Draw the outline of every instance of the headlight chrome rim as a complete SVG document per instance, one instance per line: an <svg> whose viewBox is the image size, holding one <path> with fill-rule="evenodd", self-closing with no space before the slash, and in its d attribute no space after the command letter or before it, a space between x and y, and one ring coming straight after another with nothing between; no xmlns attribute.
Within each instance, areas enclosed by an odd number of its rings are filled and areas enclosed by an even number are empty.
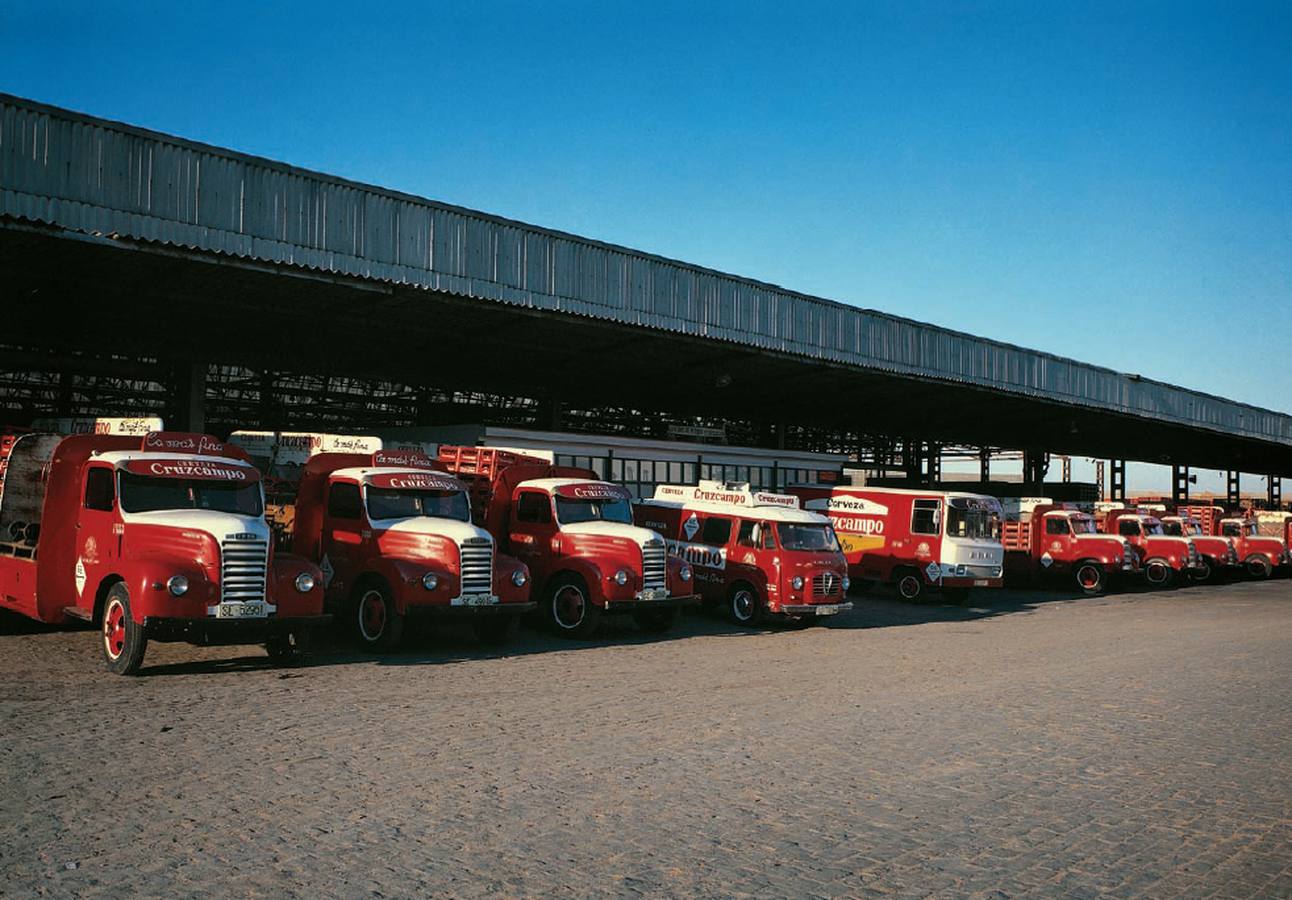
<svg viewBox="0 0 1292 900"><path fill-rule="evenodd" d="M526 573L522 570L518 569L513 572L511 576L511 580L514 586L521 587L527 583L528 579Z"/></svg>
<svg viewBox="0 0 1292 900"><path fill-rule="evenodd" d="M679 570L679 578L684 582L691 582L693 575L692 571L689 566L683 565Z"/></svg>
<svg viewBox="0 0 1292 900"><path fill-rule="evenodd" d="M314 589L316 582L313 576L308 572L301 572L294 581L295 588L300 594L308 593Z"/></svg>
<svg viewBox="0 0 1292 900"><path fill-rule="evenodd" d="M189 581L185 576L177 574L172 576L167 580L166 585L167 589L172 596L176 597L180 597L187 593L189 589Z"/></svg>
<svg viewBox="0 0 1292 900"><path fill-rule="evenodd" d="M792 578L790 583L793 590L802 590L804 586L805 582L802 576L795 575Z"/></svg>
<svg viewBox="0 0 1292 900"><path fill-rule="evenodd" d="M623 586L627 584L630 575L626 569L620 569L614 574L613 579L616 584L620 586Z"/></svg>
<svg viewBox="0 0 1292 900"><path fill-rule="evenodd" d="M438 587L439 583L438 576L432 572L427 572L422 579L422 585L426 591L433 591Z"/></svg>

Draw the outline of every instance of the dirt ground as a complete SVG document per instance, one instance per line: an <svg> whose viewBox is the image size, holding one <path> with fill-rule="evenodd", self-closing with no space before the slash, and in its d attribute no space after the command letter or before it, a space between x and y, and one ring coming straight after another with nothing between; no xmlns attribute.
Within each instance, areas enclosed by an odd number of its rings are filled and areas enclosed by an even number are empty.
<svg viewBox="0 0 1292 900"><path fill-rule="evenodd" d="M857 609L819 628L748 633L699 615L663 639L642 637L627 623L583 645L528 632L502 654L478 646L465 628L423 634L401 654L373 659L327 642L306 668L271 669L261 649L152 645L143 677L124 679L104 673L93 632L45 629L0 613L0 894L7 896L370 896L586 894L859 896L882 895L1292 897L1292 580L1085 599L1028 592L993 592L972 608L902 605L888 596L857 598Z"/></svg>

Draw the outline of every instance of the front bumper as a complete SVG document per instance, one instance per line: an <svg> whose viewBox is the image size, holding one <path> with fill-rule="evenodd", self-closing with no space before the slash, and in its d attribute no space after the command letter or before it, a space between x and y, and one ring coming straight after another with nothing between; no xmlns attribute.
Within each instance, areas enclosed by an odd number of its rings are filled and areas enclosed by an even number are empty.
<svg viewBox="0 0 1292 900"><path fill-rule="evenodd" d="M853 603L848 600L835 603L801 604L785 604L780 607L780 613L791 616L827 616L849 611L853 608Z"/></svg>
<svg viewBox="0 0 1292 900"><path fill-rule="evenodd" d="M1004 580L1003 575L995 577L983 577L961 576L943 577L940 582L941 587L945 589L970 588L999 588L1003 586Z"/></svg>
<svg viewBox="0 0 1292 900"><path fill-rule="evenodd" d="M699 595L695 594L687 595L661 596L643 591L630 599L608 600L605 607L606 613L629 612L653 609L669 608L693 605L699 602Z"/></svg>
<svg viewBox="0 0 1292 900"><path fill-rule="evenodd" d="M250 619L188 618L145 616L143 626L148 639L159 642L182 642L205 645L231 645L263 643L268 637L289 633L306 631L327 625L333 618L329 615L293 617L273 617Z"/></svg>
<svg viewBox="0 0 1292 900"><path fill-rule="evenodd" d="M407 607L406 613L409 617L443 619L469 619L507 614L522 614L537 609L537 603L533 601L514 603L499 603L480 605L458 605L432 604Z"/></svg>

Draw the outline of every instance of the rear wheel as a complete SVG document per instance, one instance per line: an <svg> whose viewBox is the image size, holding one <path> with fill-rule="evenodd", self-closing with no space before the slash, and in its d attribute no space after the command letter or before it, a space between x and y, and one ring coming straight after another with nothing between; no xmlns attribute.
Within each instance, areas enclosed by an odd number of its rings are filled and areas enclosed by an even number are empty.
<svg viewBox="0 0 1292 900"><path fill-rule="evenodd" d="M473 623L473 629L478 640L482 644L490 646L500 646L510 643L515 637L518 631L519 621L519 616L514 614L502 613L493 616L478 618Z"/></svg>
<svg viewBox="0 0 1292 900"><path fill-rule="evenodd" d="M1253 578L1262 579L1269 578L1272 573L1272 567L1267 558L1258 554L1254 554L1246 560L1244 565L1248 575Z"/></svg>
<svg viewBox="0 0 1292 900"><path fill-rule="evenodd" d="M395 649L403 637L404 617L397 610L389 588L382 582L370 582L361 588L351 616L356 636L363 648L378 652L385 652Z"/></svg>
<svg viewBox="0 0 1292 900"><path fill-rule="evenodd" d="M1076 586L1084 595L1089 596L1097 595L1103 592L1106 586L1106 574L1104 568L1095 562L1083 561L1074 568L1074 575Z"/></svg>
<svg viewBox="0 0 1292 900"><path fill-rule="evenodd" d="M548 620L557 633L567 637L580 638L590 638L598 627L602 610L593 603L583 579L575 575L568 575L555 579L547 601Z"/></svg>
<svg viewBox="0 0 1292 900"><path fill-rule="evenodd" d="M747 583L742 582L733 586L728 596L727 612L729 617L735 624L753 627L761 623L764 616L764 606L762 598L756 588Z"/></svg>
<svg viewBox="0 0 1292 900"><path fill-rule="evenodd" d="M904 569L897 573L896 585L898 593L904 600L914 603L921 602L925 593L925 586L923 578L916 570Z"/></svg>
<svg viewBox="0 0 1292 900"><path fill-rule="evenodd" d="M141 667L147 648L147 638L142 625L134 622L130 608L129 593L125 584L117 583L110 589L105 601L101 630L102 644L107 667L111 672L121 675L135 675Z"/></svg>
<svg viewBox="0 0 1292 900"><path fill-rule="evenodd" d="M680 612L680 607L674 606L667 608L638 610L633 613L633 618L638 628L642 631L649 634L660 634L668 632L674 627L678 620Z"/></svg>
<svg viewBox="0 0 1292 900"><path fill-rule="evenodd" d="M1174 571L1167 561L1159 558L1147 560L1144 565L1144 573L1146 582L1156 588L1162 588L1169 587L1174 579Z"/></svg>

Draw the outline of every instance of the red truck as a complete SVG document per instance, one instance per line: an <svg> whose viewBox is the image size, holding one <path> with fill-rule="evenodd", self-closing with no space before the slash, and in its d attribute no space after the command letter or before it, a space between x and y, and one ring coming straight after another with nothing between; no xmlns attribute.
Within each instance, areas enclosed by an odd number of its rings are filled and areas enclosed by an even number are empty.
<svg viewBox="0 0 1292 900"><path fill-rule="evenodd" d="M328 608L340 614L363 648L386 652L399 646L407 619L416 617L470 621L480 642L499 645L513 638L521 615L536 607L530 600L529 571L521 561L495 552L495 541L488 532L472 523L467 485L438 468L422 453L380 450L372 453L321 452L307 457L294 492L294 501L274 510L280 538L298 554L318 562L323 574Z"/></svg>
<svg viewBox="0 0 1292 900"><path fill-rule="evenodd" d="M1072 504L1058 503L1044 499L1021 506L1017 518L1002 522L1002 542L1005 549L1005 563L1008 581L1012 584L1037 580L1066 581L1086 595L1101 594L1118 578L1140 575L1140 557L1130 541L1098 533L1094 518Z"/></svg>
<svg viewBox="0 0 1292 900"><path fill-rule="evenodd" d="M79 620L97 625L108 669L129 676L141 668L149 640L220 644L264 643L271 659L284 663L303 651L314 626L324 623L322 577L317 567L301 558L273 553L258 473L241 452L208 435L157 431L143 437L93 434L66 436L38 432L20 436L10 447L4 494L0 508L0 605L51 625Z"/></svg>
<svg viewBox="0 0 1292 900"><path fill-rule="evenodd" d="M800 499L791 495L752 491L747 483L699 482L698 486L658 485L653 498L637 503L634 520L667 536L672 554L682 557L693 568L695 584L707 606L722 605L732 621L752 627L770 617L806 624L853 608L846 597L849 584L847 564L828 517L799 509Z"/></svg>
<svg viewBox="0 0 1292 900"><path fill-rule="evenodd" d="M1103 532L1124 538L1137 548L1146 583L1155 587L1167 587L1177 585L1183 580L1195 577L1193 571L1201 569L1202 561L1195 543L1190 537L1168 535L1160 519L1138 508L1122 507L1108 507L1101 523Z"/></svg>
<svg viewBox="0 0 1292 900"><path fill-rule="evenodd" d="M1196 518L1200 523L1204 534L1221 536L1233 540L1240 563L1248 576L1256 578L1267 578L1279 567L1292 565L1292 554L1288 553L1286 538L1261 533L1257 519L1242 513L1229 515L1222 507L1214 505L1182 505L1177 510L1178 514Z"/></svg>
<svg viewBox="0 0 1292 900"><path fill-rule="evenodd" d="M995 498L960 492L821 485L803 485L790 490L804 501L805 507L828 515L840 540L854 586L861 588L880 582L894 584L902 598L918 602L931 589L940 591L945 599L963 604L973 588L997 588L1003 584L1004 550L1000 540L1001 505Z"/></svg>
<svg viewBox="0 0 1292 900"><path fill-rule="evenodd" d="M1188 572L1195 581L1204 582L1212 581L1238 571L1241 566L1234 539L1205 534L1199 520L1184 515L1176 514L1160 516L1164 532L1169 536L1190 538L1193 542L1200 557L1199 564Z"/></svg>
<svg viewBox="0 0 1292 900"><path fill-rule="evenodd" d="M657 634L674 627L681 607L695 603L691 567L668 555L664 539L658 533L633 525L631 497L626 488L601 480L592 470L554 465L535 457L495 448L445 445L439 448L439 463L470 486L474 520L492 535L500 548L526 562L534 579L533 592L540 604L542 617L559 635L590 638L605 614L630 614L640 629Z"/></svg>

